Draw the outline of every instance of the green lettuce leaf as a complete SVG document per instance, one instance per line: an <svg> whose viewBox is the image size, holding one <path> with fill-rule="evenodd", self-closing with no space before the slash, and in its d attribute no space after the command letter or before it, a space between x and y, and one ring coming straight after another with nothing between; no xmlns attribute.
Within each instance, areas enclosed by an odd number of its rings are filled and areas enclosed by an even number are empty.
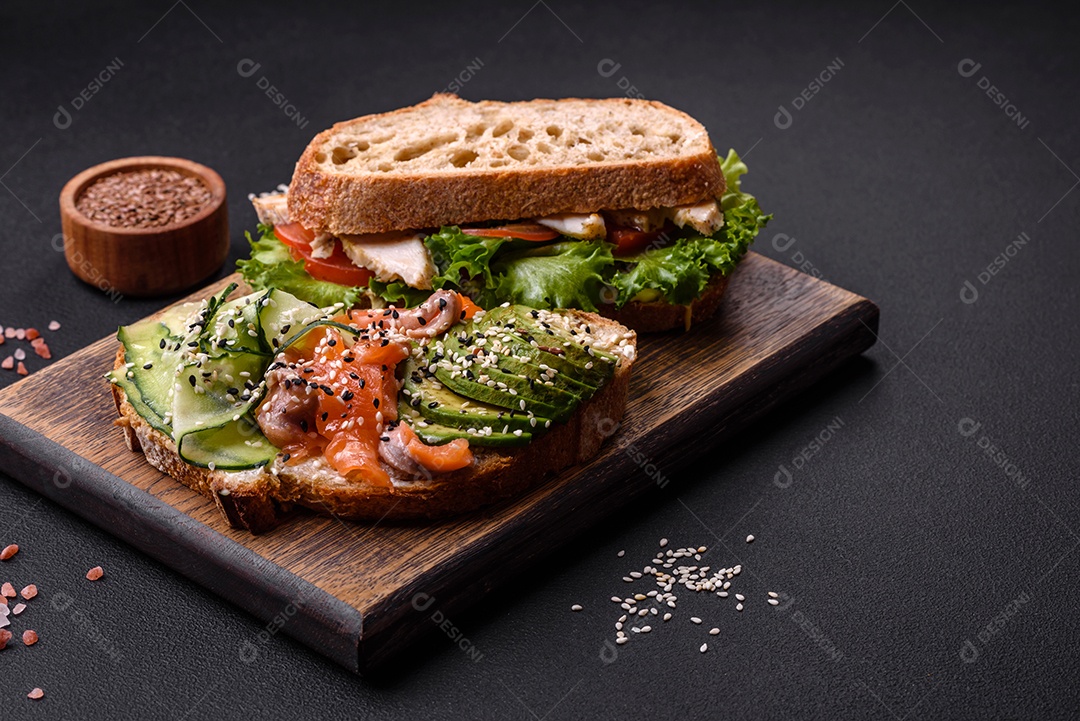
<svg viewBox="0 0 1080 721"><path fill-rule="evenodd" d="M741 176L747 172L747 167L733 149L721 163L728 189L720 200L725 222L723 227L711 237L697 236L683 238L666 247L646 251L636 256L619 259L629 265L615 273L610 282L618 291L616 306L620 308L644 290L654 290L672 304L687 305L699 296L714 273L729 274L743 256L758 233L773 216L763 214L755 197L741 191Z"/></svg>
<svg viewBox="0 0 1080 721"><path fill-rule="evenodd" d="M505 238L490 238L466 235L456 226L443 226L439 232L427 237L424 242L430 253L438 271L432 282L434 288L439 289L446 287L462 287L463 280L480 279L489 287L494 285L490 264L494 254L509 240Z"/></svg>
<svg viewBox="0 0 1080 721"><path fill-rule="evenodd" d="M416 289L401 281L394 281L385 283L373 277L368 281L367 289L380 297L388 303L400 307L414 307L420 304L430 296L431 291Z"/></svg>
<svg viewBox="0 0 1080 721"><path fill-rule="evenodd" d="M489 296L476 301L485 308L506 301L542 309L573 308L595 311L606 270L613 265L612 244L602 242L568 241L510 252L499 256L490 267L496 281Z"/></svg>
<svg viewBox="0 0 1080 721"><path fill-rule="evenodd" d="M237 267L246 282L255 290L274 288L285 291L305 301L320 307L326 307L341 302L347 307L353 307L363 292L361 288L351 287L314 279L304 269L303 262L292 260L288 247L274 236L272 227L259 224L258 229L260 236L258 240L253 240L249 232L245 235L251 247L251 258L237 261Z"/></svg>

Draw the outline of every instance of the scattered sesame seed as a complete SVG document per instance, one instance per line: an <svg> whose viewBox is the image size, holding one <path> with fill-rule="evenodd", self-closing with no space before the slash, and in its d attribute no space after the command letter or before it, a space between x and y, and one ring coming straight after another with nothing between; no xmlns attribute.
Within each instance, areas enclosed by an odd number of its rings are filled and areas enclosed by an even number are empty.
<svg viewBox="0 0 1080 721"><path fill-rule="evenodd" d="M751 534L746 537L746 543L752 543L755 539L755 537Z"/></svg>
<svg viewBox="0 0 1080 721"><path fill-rule="evenodd" d="M583 607L579 604L573 604L575 605L571 606L571 610L577 612L583 610Z"/></svg>
<svg viewBox="0 0 1080 721"><path fill-rule="evenodd" d="M709 632L709 634L714 636L719 634L720 632L719 628L718 628L713 627Z"/></svg>
<svg viewBox="0 0 1080 721"><path fill-rule="evenodd" d="M703 653L707 652L708 648L708 647L707 643L703 643L699 649L700 652Z"/></svg>
<svg viewBox="0 0 1080 721"><path fill-rule="evenodd" d="M668 621L672 618L672 614L669 612L664 614L663 621L667 622Z"/></svg>
<svg viewBox="0 0 1080 721"><path fill-rule="evenodd" d="M616 643L620 645L624 644L628 641L627 637L623 636L616 639Z"/></svg>
<svg viewBox="0 0 1080 721"><path fill-rule="evenodd" d="M702 622L701 618L695 617L691 617L690 619L692 623L697 624L701 624Z"/></svg>
<svg viewBox="0 0 1080 721"><path fill-rule="evenodd" d="M776 592L770 591L769 590L768 595L769 597L774 599L778 598L778 594Z"/></svg>
<svg viewBox="0 0 1080 721"><path fill-rule="evenodd" d="M662 538L659 543L659 546L662 548L667 546L668 544L668 539L666 538Z"/></svg>
<svg viewBox="0 0 1080 721"><path fill-rule="evenodd" d="M769 604L775 606L779 604L779 600L774 598L767 599Z"/></svg>
<svg viewBox="0 0 1080 721"><path fill-rule="evenodd" d="M622 550L618 552L617 556L620 557L620 558L625 556L625 550Z"/></svg>
<svg viewBox="0 0 1080 721"><path fill-rule="evenodd" d="M738 592L735 596L736 600L741 602L745 600L745 596L742 594L738 594Z"/></svg>
<svg viewBox="0 0 1080 721"><path fill-rule="evenodd" d="M61 325L58 321L52 319L47 326L50 331L56 331L60 329Z"/></svg>
<svg viewBox="0 0 1080 721"><path fill-rule="evenodd" d="M743 603L738 603L736 607L736 610L740 612L743 611L744 607Z"/></svg>

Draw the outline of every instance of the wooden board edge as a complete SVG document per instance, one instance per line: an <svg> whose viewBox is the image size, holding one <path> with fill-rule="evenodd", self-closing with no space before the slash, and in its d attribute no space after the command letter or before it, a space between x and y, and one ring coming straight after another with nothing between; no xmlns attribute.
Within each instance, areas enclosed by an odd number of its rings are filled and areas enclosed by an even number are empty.
<svg viewBox="0 0 1080 721"><path fill-rule="evenodd" d="M271 635L281 631L355 673L360 672L358 651L363 632L363 618L359 610L212 529L6 415L0 414L0 462L3 472L42 495L268 623L264 630ZM239 660L251 664L260 653L259 644L264 643L261 632L237 648ZM123 535L120 529L138 527L139 533ZM247 579L247 584L236 584L236 577ZM91 485L99 490L95 495L86 489Z"/></svg>
<svg viewBox="0 0 1080 721"><path fill-rule="evenodd" d="M459 569L439 572L417 580L381 601L382 612L407 607L407 614L416 614L416 622L381 624L382 630L362 637L359 649L359 672L363 674L394 665L403 651L419 638L428 635L439 626L431 610L447 621L467 608L470 599L511 581L514 576L639 497L658 487L656 480L641 473L632 459L624 452L617 457L614 472L627 471L627 493L611 498L609 503L578 508L569 521L539 529L525 517L519 517L502 530L500 543L476 548L476 554L481 557L496 547L504 554L509 546L517 563L508 574L506 564L492 562L474 564L480 571L463 580ZM695 445L706 446L725 441L759 420L850 360L873 346L877 339L880 310L872 301L853 294L855 302L810 333L828 344L828 352L808 357L806 363L792 369L784 380L759 390L744 401L732 405L730 411L695 437ZM679 449L672 448L666 453L658 453L650 459L659 467L676 467L692 458ZM529 544L529 540L536 535L543 535L544 544ZM453 587L468 590L454 593Z"/></svg>

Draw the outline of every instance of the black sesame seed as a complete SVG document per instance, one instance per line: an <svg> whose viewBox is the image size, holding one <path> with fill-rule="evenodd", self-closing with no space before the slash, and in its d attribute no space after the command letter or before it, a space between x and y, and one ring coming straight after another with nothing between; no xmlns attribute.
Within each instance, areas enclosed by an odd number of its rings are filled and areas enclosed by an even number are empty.
<svg viewBox="0 0 1080 721"><path fill-rule="evenodd" d="M193 388L196 384L196 379L194 375L189 375L188 381Z"/></svg>
<svg viewBox="0 0 1080 721"><path fill-rule="evenodd" d="M335 394L334 393L333 389L328 386L324 385L320 385L322 386L319 386L324 393L329 396L333 396Z"/></svg>
<svg viewBox="0 0 1080 721"><path fill-rule="evenodd" d="M332 347L334 347L337 345L337 341L335 339L332 339L328 340L328 345Z"/></svg>
<svg viewBox="0 0 1080 721"><path fill-rule="evenodd" d="M237 388L231 387L226 390L227 395L236 395L240 392ZM288 381L286 381L286 384L288 384Z"/></svg>
<svg viewBox="0 0 1080 721"><path fill-rule="evenodd" d="M359 381L359 385L361 389L365 389L366 383L365 379L361 378Z"/></svg>
<svg viewBox="0 0 1080 721"><path fill-rule="evenodd" d="M308 424L306 420L307 419L300 419L299 424L299 425L302 431L306 433L308 430Z"/></svg>
<svg viewBox="0 0 1080 721"><path fill-rule="evenodd" d="M400 316L399 312L395 309L392 313L392 317L397 320Z"/></svg>
<svg viewBox="0 0 1080 721"><path fill-rule="evenodd" d="M417 316L417 319L418 323L422 326L426 326L427 322L427 320L421 316Z"/></svg>
<svg viewBox="0 0 1080 721"><path fill-rule="evenodd" d="M313 373L315 369L311 368L305 368L301 371L304 373Z"/></svg>
<svg viewBox="0 0 1080 721"><path fill-rule="evenodd" d="M348 376L354 380L359 380L359 376L354 372L350 372Z"/></svg>
<svg viewBox="0 0 1080 721"><path fill-rule="evenodd" d="M378 398L374 398L373 400L373 404L374 408L378 409L379 405L380 402Z"/></svg>
<svg viewBox="0 0 1080 721"><path fill-rule="evenodd" d="M439 404L437 403L439 402L432 402L428 403L428 407L432 409L437 408Z"/></svg>
<svg viewBox="0 0 1080 721"><path fill-rule="evenodd" d="M348 363L351 363L355 361L355 357L351 356L347 356L343 357L343 360Z"/></svg>
<svg viewBox="0 0 1080 721"><path fill-rule="evenodd" d="M286 453L282 456L282 460L286 462L290 460L292 454Z"/></svg>
<svg viewBox="0 0 1080 721"><path fill-rule="evenodd" d="M447 304L446 300L445 299L440 297L438 300L438 305L440 309L441 310L445 309Z"/></svg>
<svg viewBox="0 0 1080 721"><path fill-rule="evenodd" d="M283 334L287 334L291 327L291 324L286 324L280 329L280 333Z"/></svg>
<svg viewBox="0 0 1080 721"><path fill-rule="evenodd" d="M147 363L143 365L143 369L148 370L152 368L153 366L153 364L151 363Z"/></svg>
<svg viewBox="0 0 1080 721"><path fill-rule="evenodd" d="M389 442L390 440L389 436L381 436L380 439L380 441L385 442Z"/></svg>
<svg viewBox="0 0 1080 721"><path fill-rule="evenodd" d="M388 345L389 344L389 340L385 339L383 339L381 343L380 347L384 347Z"/></svg>
<svg viewBox="0 0 1080 721"><path fill-rule="evenodd" d="M166 345L166 339L162 338L159 343L159 348L161 349L165 349Z"/></svg>
<svg viewBox="0 0 1080 721"><path fill-rule="evenodd" d="M346 390L341 396L342 400L346 402L350 400L354 397L354 393L350 390Z"/></svg>
<svg viewBox="0 0 1080 721"><path fill-rule="evenodd" d="M327 412L323 412L321 415L321 419L325 422L326 421L328 417L328 413Z"/></svg>

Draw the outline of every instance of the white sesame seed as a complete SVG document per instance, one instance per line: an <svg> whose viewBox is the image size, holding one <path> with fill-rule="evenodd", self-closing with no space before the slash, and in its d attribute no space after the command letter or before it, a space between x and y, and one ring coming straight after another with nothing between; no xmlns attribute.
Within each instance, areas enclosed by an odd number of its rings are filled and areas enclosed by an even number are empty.
<svg viewBox="0 0 1080 721"><path fill-rule="evenodd" d="M643 633L647 633L651 631L651 626L645 625L647 626L642 627L640 632Z"/></svg>
<svg viewBox="0 0 1080 721"><path fill-rule="evenodd" d="M708 646L707 643L703 643L699 649L700 653L704 653L708 650Z"/></svg>
<svg viewBox="0 0 1080 721"><path fill-rule="evenodd" d="M691 622L695 624L701 624L702 622L701 618L695 617L691 617Z"/></svg>
<svg viewBox="0 0 1080 721"><path fill-rule="evenodd" d="M620 550L617 555L620 558L625 556L625 550Z"/></svg>
<svg viewBox="0 0 1080 721"><path fill-rule="evenodd" d="M672 614L669 612L664 614L663 621L667 622L668 621L672 618Z"/></svg>
<svg viewBox="0 0 1080 721"><path fill-rule="evenodd" d="M705 553L707 550L706 546L701 546L697 549L697 553Z"/></svg>
<svg viewBox="0 0 1080 721"><path fill-rule="evenodd" d="M648 609L642 609L638 611L638 616L644 616L648 614Z"/></svg>
<svg viewBox="0 0 1080 721"><path fill-rule="evenodd" d="M571 610L577 612L583 610L583 607L579 604L574 604L571 608Z"/></svg>
<svg viewBox="0 0 1080 721"><path fill-rule="evenodd" d="M611 596L611 601L615 603L622 603L623 601L622 599L616 596Z"/></svg>
<svg viewBox="0 0 1080 721"><path fill-rule="evenodd" d="M628 641L627 637L624 636L616 638L616 643L620 645L624 644Z"/></svg>
<svg viewBox="0 0 1080 721"><path fill-rule="evenodd" d="M626 577L624 576L622 580L625 582L627 582L632 583L634 579L630 577Z"/></svg>
<svg viewBox="0 0 1080 721"><path fill-rule="evenodd" d="M755 537L751 534L746 537L746 543L752 543L755 539Z"/></svg>
<svg viewBox="0 0 1080 721"><path fill-rule="evenodd" d="M719 597L724 598L728 597L728 595L729 595L727 591L720 591L716 593Z"/></svg>
<svg viewBox="0 0 1080 721"><path fill-rule="evenodd" d="M668 539L666 538L662 538L659 543L659 546L662 548L668 545Z"/></svg>
<svg viewBox="0 0 1080 721"><path fill-rule="evenodd" d="M767 599L769 604L775 606L779 604L779 600L774 598Z"/></svg>
<svg viewBox="0 0 1080 721"><path fill-rule="evenodd" d="M738 592L735 596L736 600L740 601L740 602L745 600L745 596L742 594L738 594Z"/></svg>
<svg viewBox="0 0 1080 721"><path fill-rule="evenodd" d="M615 626L616 630L622 630L623 628L623 622L616 622Z"/></svg>
<svg viewBox="0 0 1080 721"><path fill-rule="evenodd" d="M627 620L628 616L624 614L617 620L621 623L625 622Z"/></svg>
<svg viewBox="0 0 1080 721"><path fill-rule="evenodd" d="M720 632L719 628L712 628L709 632L709 634L714 636L719 634Z"/></svg>
<svg viewBox="0 0 1080 721"><path fill-rule="evenodd" d="M638 601L646 600L647 596L644 594L642 594L638 593L640 594L635 594L634 599Z"/></svg>
<svg viewBox="0 0 1080 721"><path fill-rule="evenodd" d="M778 598L778 594L776 592L770 591L769 590L768 595L771 598Z"/></svg>
<svg viewBox="0 0 1080 721"><path fill-rule="evenodd" d="M742 603L738 603L736 607L736 610L740 612L743 611L744 606Z"/></svg>
<svg viewBox="0 0 1080 721"><path fill-rule="evenodd" d="M638 579L642 577L642 573L635 571L628 574L633 578Z"/></svg>

